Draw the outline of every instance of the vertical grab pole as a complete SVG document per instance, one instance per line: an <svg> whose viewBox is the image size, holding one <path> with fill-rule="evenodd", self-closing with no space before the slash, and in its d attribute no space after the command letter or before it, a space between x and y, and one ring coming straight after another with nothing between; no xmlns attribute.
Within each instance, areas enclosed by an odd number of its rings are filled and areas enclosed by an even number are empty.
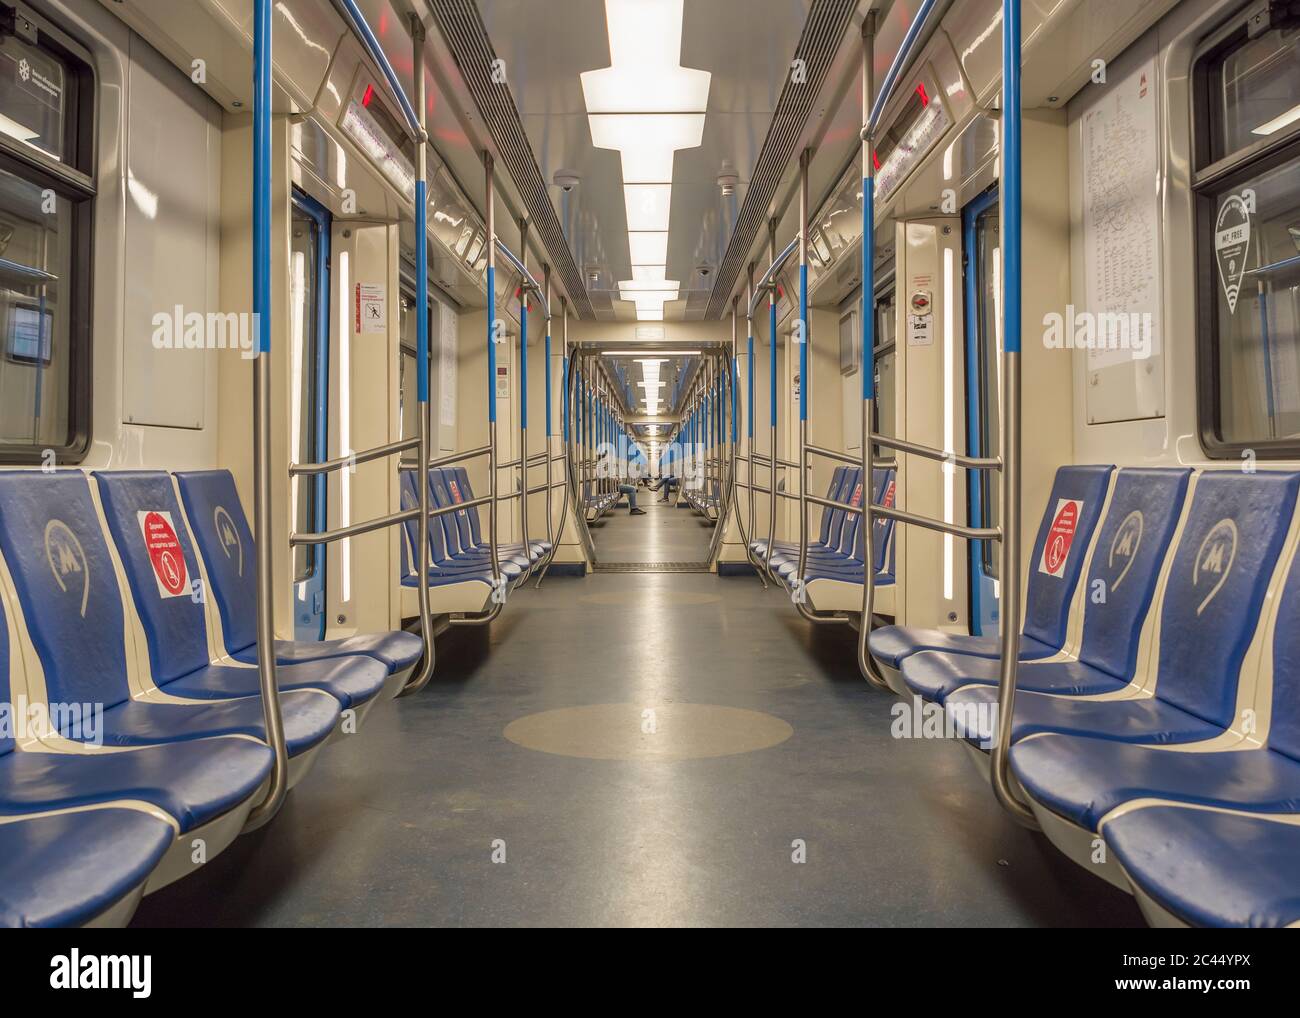
<svg viewBox="0 0 1300 1018"><path fill-rule="evenodd" d="M246 830L261 827L273 818L284 801L288 784L288 760L278 688L273 607L273 577L271 497L271 281L271 235L272 37L271 0L256 0L254 15L253 250L253 305L258 337L257 355L253 364L254 411L254 513L256 550L257 636L259 683L268 743L275 756L267 795L248 815Z"/></svg>
<svg viewBox="0 0 1300 1018"><path fill-rule="evenodd" d="M419 17L412 13L410 23L414 47L413 64L415 99L419 128L415 198L417 365L418 465L416 469L420 514L417 529L419 554L415 567L418 571L417 599L423 645L423 655L419 670L398 694L402 696L417 692L430 682L435 666L435 644L430 605L428 556L430 517L429 467L432 420L429 397L428 268L427 136L424 67L425 29Z"/></svg>
<svg viewBox="0 0 1300 1018"><path fill-rule="evenodd" d="M485 209L488 259L487 270L487 335L489 438L488 466L489 476L489 540L494 594L499 597L501 592L501 577L498 544L497 409L496 404L497 344L499 335L496 320L496 299L495 286L496 252L494 160L490 153L485 151L483 157L485 172ZM499 612L501 602L495 606Z"/></svg>
<svg viewBox="0 0 1300 1018"><path fill-rule="evenodd" d="M778 446L777 437L777 304L776 275L770 280L769 299L769 389L770 415L770 455L771 459L768 538L764 562L764 570L775 584L780 582L770 568L775 536L777 493ZM768 221L770 264L775 264L777 256L776 235L778 222L774 217Z"/></svg>
<svg viewBox="0 0 1300 1018"><path fill-rule="evenodd" d="M552 411L552 379L551 362L552 348L551 325L551 305L552 297L550 277L550 265L543 265L546 313L544 347L545 419L545 446L546 462L545 473L546 493L545 498L547 531L547 541L550 546L547 564L554 555L555 549L554 528L552 514L552 442L553 434Z"/></svg>
<svg viewBox="0 0 1300 1018"><path fill-rule="evenodd" d="M863 169L861 343L859 370L861 374L861 460L863 493L861 526L863 530L863 607L858 636L857 656L860 672L871 685L888 692L889 687L870 655L868 644L874 611L875 574L874 561L875 556L873 499L874 481L874 445L873 441L875 313L874 306L874 177L873 142L870 120L874 88L874 45L877 28L877 13L873 9L864 17L862 32L862 67L863 71L861 153Z"/></svg>
<svg viewBox="0 0 1300 1018"><path fill-rule="evenodd" d="M1002 554L1001 657L996 740L991 752L991 779L996 799L1023 825L1036 828L1038 824L1030 809L1012 792L1009 774L1009 747L1018 672L1021 608L1021 449L1022 238L1021 0L1002 0L1003 83L1000 200L1002 204L1001 243L1004 254L1003 292L1004 348L1002 355L1004 387L1001 428L1002 468Z"/></svg>
<svg viewBox="0 0 1300 1018"><path fill-rule="evenodd" d="M753 263L749 263L747 272L746 300L747 358L747 402L746 425L747 456L748 506L749 527L751 534L756 535L755 448L755 376L752 304L753 300ZM745 554L755 568L764 589L768 588L767 578L761 563L747 541Z"/></svg>
<svg viewBox="0 0 1300 1018"><path fill-rule="evenodd" d="M807 402L809 386L809 348L811 340L808 316L808 209L809 188L808 173L812 150L804 149L800 161L799 208L799 350L800 379L799 402L799 482L800 544L798 562L797 583L800 590L806 574L808 546L808 531L807 488L809 479L807 459Z"/></svg>
<svg viewBox="0 0 1300 1018"><path fill-rule="evenodd" d="M519 222L520 240L520 261L523 268L524 277L520 284L520 355L518 377L519 395L520 476L521 480L520 511L522 554L525 561L531 564L522 572L518 582L521 586L531 574L532 550L528 532L529 471L528 454L528 345L529 285L527 281L527 246L528 224L526 219L521 218Z"/></svg>

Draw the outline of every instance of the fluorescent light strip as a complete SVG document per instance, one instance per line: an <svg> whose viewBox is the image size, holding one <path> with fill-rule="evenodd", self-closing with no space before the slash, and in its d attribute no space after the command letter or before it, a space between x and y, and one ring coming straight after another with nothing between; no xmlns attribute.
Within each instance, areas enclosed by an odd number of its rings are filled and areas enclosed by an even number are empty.
<svg viewBox="0 0 1300 1018"><path fill-rule="evenodd" d="M956 299L953 288L954 254L952 247L944 249L943 270L943 351L944 449L951 452L955 442L955 429L953 381L954 334L953 309ZM953 600L954 577L954 538L952 534L943 534L943 578L944 598L949 601ZM954 523L954 484L955 464L947 459L942 465L943 481L944 521L949 524Z"/></svg>
<svg viewBox="0 0 1300 1018"><path fill-rule="evenodd" d="M339 379L339 438L341 455L351 455L350 438L350 356L352 339L349 264L349 252L345 250L339 253L339 265L341 312ZM348 604L351 599L350 538L343 538L340 543L341 601ZM347 527L351 524L350 485L350 471L339 471L340 481L340 527Z"/></svg>
<svg viewBox="0 0 1300 1018"><path fill-rule="evenodd" d="M1252 129L1252 134L1263 136L1269 136L1290 125L1300 119L1300 103L1286 112Z"/></svg>

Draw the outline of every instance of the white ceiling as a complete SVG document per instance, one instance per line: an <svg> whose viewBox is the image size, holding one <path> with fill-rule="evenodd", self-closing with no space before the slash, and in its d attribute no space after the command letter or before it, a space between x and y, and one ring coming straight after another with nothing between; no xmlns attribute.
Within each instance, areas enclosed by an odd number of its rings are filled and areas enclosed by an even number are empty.
<svg viewBox="0 0 1300 1018"><path fill-rule="evenodd" d="M505 73L543 176L549 184L559 170L574 170L582 180L567 200L558 185L550 189L559 216L570 230L570 242L580 269L600 272L595 285L586 277L596 307L605 307L601 293L613 298L616 318L635 318L631 303L618 300L617 282L631 277L620 153L593 147L579 74L611 65L603 0L478 0L496 55L505 61ZM705 302L726 243L726 212L718 181L725 159L731 162L739 179L734 202L739 209L808 11L809 0L685 0L680 65L710 72L711 79L702 145L675 154L666 277L680 281L680 299L665 306L665 319L680 319L693 292Z"/></svg>

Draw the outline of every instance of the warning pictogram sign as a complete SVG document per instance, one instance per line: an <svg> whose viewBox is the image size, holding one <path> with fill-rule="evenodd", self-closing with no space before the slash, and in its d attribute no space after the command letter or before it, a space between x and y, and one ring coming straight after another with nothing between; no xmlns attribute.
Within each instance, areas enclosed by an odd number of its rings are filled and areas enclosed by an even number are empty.
<svg viewBox="0 0 1300 1018"><path fill-rule="evenodd" d="M1048 575L1058 577L1063 575L1069 556L1083 504L1081 500L1058 499L1056 510L1044 546L1039 566L1039 571Z"/></svg>
<svg viewBox="0 0 1300 1018"><path fill-rule="evenodd" d="M160 596L166 599L190 594L190 590L185 559L170 513L166 511L138 511L137 516Z"/></svg>

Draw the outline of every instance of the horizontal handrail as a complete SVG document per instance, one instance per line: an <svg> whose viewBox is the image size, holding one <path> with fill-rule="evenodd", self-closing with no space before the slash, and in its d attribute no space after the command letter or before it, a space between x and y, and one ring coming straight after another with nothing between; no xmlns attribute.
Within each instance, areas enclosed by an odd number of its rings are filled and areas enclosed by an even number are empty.
<svg viewBox="0 0 1300 1018"><path fill-rule="evenodd" d="M455 453L429 460L428 467L433 469L488 455L491 451L491 446L483 446L461 453ZM419 465L418 460L402 459L398 464L403 468L413 468Z"/></svg>
<svg viewBox="0 0 1300 1018"><path fill-rule="evenodd" d="M924 0L923 5L913 19L887 72L879 92L872 106L867 125L863 130L865 138L873 136L885 107L891 99L904 71L911 60L919 39L927 21L936 8L936 0Z"/></svg>
<svg viewBox="0 0 1300 1018"><path fill-rule="evenodd" d="M939 462L950 463L962 468L978 470L992 470L1001 471L1003 460L999 457L971 457L913 442L872 434L869 439L873 444Z"/></svg>
<svg viewBox="0 0 1300 1018"><path fill-rule="evenodd" d="M808 444L805 447L808 453L817 455L837 461L856 466L860 464L862 458L852 456L833 450Z"/></svg>
<svg viewBox="0 0 1300 1018"><path fill-rule="evenodd" d="M756 285L754 293L749 302L747 312L747 317L752 319L755 309L764 289L773 276L778 272L785 262L798 246L799 239L797 235L776 258Z"/></svg>
<svg viewBox="0 0 1300 1018"><path fill-rule="evenodd" d="M417 507L367 521L328 531L290 534L289 543L294 546L328 544L347 538L357 536L418 519L420 512ZM432 508L428 514L430 518L461 510L486 504L491 501L491 496L485 496L448 506Z"/></svg>
<svg viewBox="0 0 1300 1018"><path fill-rule="evenodd" d="M379 459L418 447L418 438L406 439L317 463L289 464L289 476L316 475L331 472L340 468L353 466Z"/></svg>
<svg viewBox="0 0 1300 1018"><path fill-rule="evenodd" d="M902 523L913 525L971 540L986 540L999 541L1003 538L1001 528L975 528L948 523L925 516L882 506L873 502L870 515L889 518Z"/></svg>
<svg viewBox="0 0 1300 1018"><path fill-rule="evenodd" d="M547 319L551 318L549 303L546 299L541 286L528 270L521 259L517 257L498 236L495 240L497 248L506 258L527 280L529 288L536 292Z"/></svg>
<svg viewBox="0 0 1300 1018"><path fill-rule="evenodd" d="M390 90L400 107L408 129L416 140L422 140L424 136L419 119L381 45L371 30L363 14L353 0L334 0L335 5L344 15L354 34L362 43L367 52L378 66Z"/></svg>

